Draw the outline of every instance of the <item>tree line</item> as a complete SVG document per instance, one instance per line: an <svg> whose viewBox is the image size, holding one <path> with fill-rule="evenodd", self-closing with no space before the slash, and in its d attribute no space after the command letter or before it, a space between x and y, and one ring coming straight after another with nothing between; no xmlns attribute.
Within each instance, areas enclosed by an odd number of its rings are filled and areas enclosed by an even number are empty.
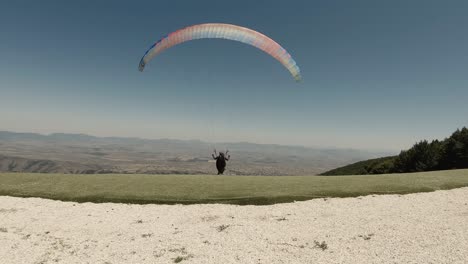
<svg viewBox="0 0 468 264"><path fill-rule="evenodd" d="M387 157L359 162L323 173L322 175L343 175L397 173L420 172L427 171L440 170L459 169L468 168L468 129L465 127L458 129L449 137L441 141L437 140L430 141L424 140L413 145L410 149L402 151L396 156Z"/></svg>

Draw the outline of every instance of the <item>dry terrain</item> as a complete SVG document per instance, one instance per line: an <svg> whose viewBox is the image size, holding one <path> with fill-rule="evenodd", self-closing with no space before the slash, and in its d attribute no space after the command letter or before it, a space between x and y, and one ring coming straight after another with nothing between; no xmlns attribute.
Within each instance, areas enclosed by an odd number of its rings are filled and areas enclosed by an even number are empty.
<svg viewBox="0 0 468 264"><path fill-rule="evenodd" d="M215 147L221 150L228 148L232 156L227 168L226 174L231 175L314 175L350 163L384 155L388 153L343 149L318 149L293 146L265 145L246 143L222 143L214 144L193 140L189 141L162 139L158 140L151 140L132 138L102 138L85 135L65 134L39 135L41 134L4 132L0 131L0 172L32 172L55 173L134 173L157 174L216 174L216 168L210 155Z"/></svg>

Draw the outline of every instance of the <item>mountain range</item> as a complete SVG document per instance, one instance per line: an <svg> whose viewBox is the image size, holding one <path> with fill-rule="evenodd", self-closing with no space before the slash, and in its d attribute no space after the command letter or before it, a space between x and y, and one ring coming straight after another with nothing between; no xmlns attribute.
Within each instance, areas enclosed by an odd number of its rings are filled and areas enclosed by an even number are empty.
<svg viewBox="0 0 468 264"><path fill-rule="evenodd" d="M151 139L112 137L98 137L82 134L72 134L58 133L46 135L34 133L20 133L4 131L0 131L0 171L5 172L82 173L134 173L157 174L215 174L216 170L211 154L216 147L222 151L228 148L232 158L228 163L226 174L231 175L315 175L337 167L362 160L395 154L390 152L378 152L363 150L331 148L317 148L268 144L258 144L245 142L229 143L210 143L197 140Z"/></svg>

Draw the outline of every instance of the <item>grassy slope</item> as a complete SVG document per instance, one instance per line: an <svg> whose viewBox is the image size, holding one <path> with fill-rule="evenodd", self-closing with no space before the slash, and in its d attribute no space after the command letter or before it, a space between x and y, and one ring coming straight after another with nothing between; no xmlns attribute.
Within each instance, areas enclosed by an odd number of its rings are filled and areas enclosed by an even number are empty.
<svg viewBox="0 0 468 264"><path fill-rule="evenodd" d="M405 174L350 176L286 176L282 177L268 176L218 176L184 175L88 175L8 173L0 174L0 195L5 195L23 197L38 197L81 202L104 202L188 204L197 203L265 204L271 204L281 202L291 202L297 200L305 200L320 197L351 197L370 194L395 193L402 194L406 193L430 191L468 186L468 169L458 170Z"/></svg>

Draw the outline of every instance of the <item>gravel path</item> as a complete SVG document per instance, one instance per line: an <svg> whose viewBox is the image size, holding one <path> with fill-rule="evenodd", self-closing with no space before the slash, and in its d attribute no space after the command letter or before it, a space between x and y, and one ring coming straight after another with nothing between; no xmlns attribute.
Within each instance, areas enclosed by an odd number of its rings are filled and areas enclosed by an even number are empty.
<svg viewBox="0 0 468 264"><path fill-rule="evenodd" d="M453 190L404 195L384 195L353 198L335 198L266 206L204 205L149 205L105 204L62 202L36 198L20 198L0 196L0 261L4 263L217 263L468 263L468 187Z"/></svg>

